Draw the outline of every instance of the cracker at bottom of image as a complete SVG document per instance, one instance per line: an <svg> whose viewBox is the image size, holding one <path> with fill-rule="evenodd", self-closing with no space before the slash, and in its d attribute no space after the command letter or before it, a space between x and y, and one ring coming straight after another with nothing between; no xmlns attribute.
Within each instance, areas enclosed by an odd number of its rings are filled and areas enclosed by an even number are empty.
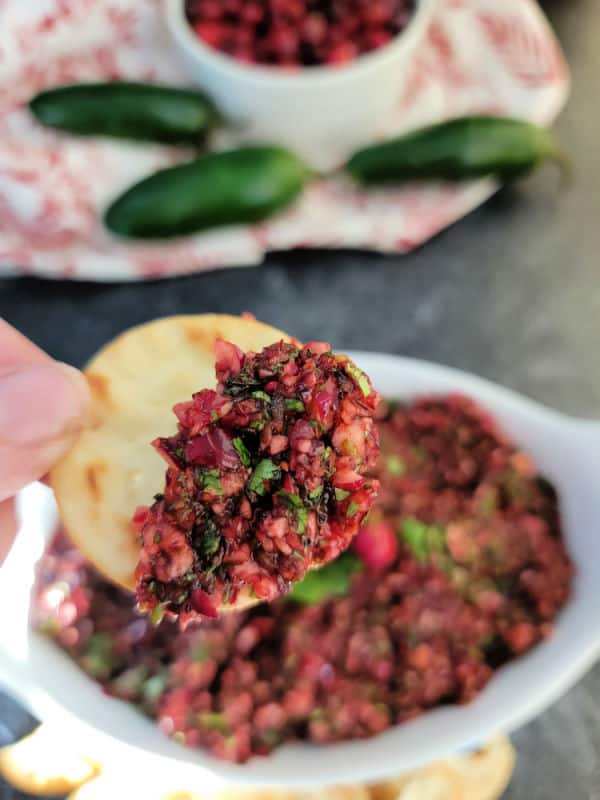
<svg viewBox="0 0 600 800"><path fill-rule="evenodd" d="M144 789L144 800L499 800L509 784L515 765L515 752L507 736L497 736L482 749L466 755L454 756L407 773L394 780L368 785L344 786L302 791L282 789L244 789L232 788L208 792L178 785L175 776L172 788L165 789L165 775ZM43 724L34 732L15 744L0 749L0 775L16 789L34 796L68 796L68 800L102 800L124 796L131 777L122 775L110 765L101 765L94 758L71 751L58 731Z"/></svg>

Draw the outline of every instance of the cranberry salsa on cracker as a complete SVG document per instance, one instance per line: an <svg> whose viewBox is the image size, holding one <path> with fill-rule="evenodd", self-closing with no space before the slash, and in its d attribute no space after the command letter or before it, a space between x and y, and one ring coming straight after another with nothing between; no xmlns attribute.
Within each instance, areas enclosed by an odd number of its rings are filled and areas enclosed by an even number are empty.
<svg viewBox="0 0 600 800"><path fill-rule="evenodd" d="M150 508L139 509L134 519L141 529L141 555L136 573L138 605L158 622L164 613L177 614L182 625L197 617L216 618L219 611L275 599L302 578L309 569L326 564L347 549L376 498L378 482L365 474L374 468L380 451L373 416L380 400L368 377L346 356L334 354L329 344L314 342L303 345L281 341L256 352L242 353L237 346L221 340L216 343L217 390L204 389L174 408L179 428L174 436L154 440L154 446L168 464L165 487Z"/></svg>

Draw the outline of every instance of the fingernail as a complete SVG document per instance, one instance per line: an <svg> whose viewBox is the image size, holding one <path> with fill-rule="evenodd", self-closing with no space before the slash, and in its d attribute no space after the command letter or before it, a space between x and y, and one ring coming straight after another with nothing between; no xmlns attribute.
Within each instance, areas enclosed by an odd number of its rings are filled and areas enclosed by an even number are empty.
<svg viewBox="0 0 600 800"><path fill-rule="evenodd" d="M87 384L82 374L68 365L55 362L49 362L13 373L0 380L0 443L27 446L53 442L73 434L84 426L88 418L90 401Z"/></svg>

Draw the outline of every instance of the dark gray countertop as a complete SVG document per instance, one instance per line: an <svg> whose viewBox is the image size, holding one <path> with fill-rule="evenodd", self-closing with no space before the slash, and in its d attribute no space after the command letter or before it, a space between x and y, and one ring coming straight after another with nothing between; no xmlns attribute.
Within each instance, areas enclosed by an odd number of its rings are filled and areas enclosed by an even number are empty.
<svg viewBox="0 0 600 800"><path fill-rule="evenodd" d="M0 281L0 313L56 357L79 365L101 345L124 328L161 315L207 311L236 313L245 310L302 338L330 340L335 346L386 351L425 358L467 369L504 384L567 413L600 417L600 199L600 97L597 90L600 71L600 3L596 0L547 0L544 4L562 41L573 70L573 97L557 128L576 164L576 181L569 191L561 191L551 169L497 195L492 201L413 255L401 257L384 257L356 252L274 254L260 267L142 285L105 285L52 283L27 279ZM600 797L600 667L542 717L515 735L520 761L507 798L511 800L594 800ZM0 785L0 800L12 800L11 793ZM8 717L0 704L0 725Z"/></svg>

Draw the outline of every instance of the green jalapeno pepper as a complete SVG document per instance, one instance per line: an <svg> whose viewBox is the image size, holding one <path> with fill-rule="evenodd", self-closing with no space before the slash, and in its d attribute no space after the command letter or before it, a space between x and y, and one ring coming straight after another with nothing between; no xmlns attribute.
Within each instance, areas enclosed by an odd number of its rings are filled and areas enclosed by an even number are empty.
<svg viewBox="0 0 600 800"><path fill-rule="evenodd" d="M113 203L106 213L105 222L110 230L123 236L135 238L161 238L187 234L218 226L251 223L264 219L289 205L301 192L310 176L310 171L304 163L292 153L279 147L257 146L211 154L188 163L160 171L132 187Z"/></svg>
<svg viewBox="0 0 600 800"><path fill-rule="evenodd" d="M174 144L198 144L221 119L212 101L204 94L197 91L177 89L140 83L112 82L63 86L40 93L29 102L30 109L37 119L44 125L76 134L91 136L106 136Z"/></svg>
<svg viewBox="0 0 600 800"><path fill-rule="evenodd" d="M401 137L366 148L354 154L345 167L357 181L366 184L391 184L411 181L438 180L458 181L486 176L495 176L502 179L512 179L527 173L546 160L564 163L565 159L551 131L520 120L486 116L472 116L455 119L415 131Z"/></svg>

